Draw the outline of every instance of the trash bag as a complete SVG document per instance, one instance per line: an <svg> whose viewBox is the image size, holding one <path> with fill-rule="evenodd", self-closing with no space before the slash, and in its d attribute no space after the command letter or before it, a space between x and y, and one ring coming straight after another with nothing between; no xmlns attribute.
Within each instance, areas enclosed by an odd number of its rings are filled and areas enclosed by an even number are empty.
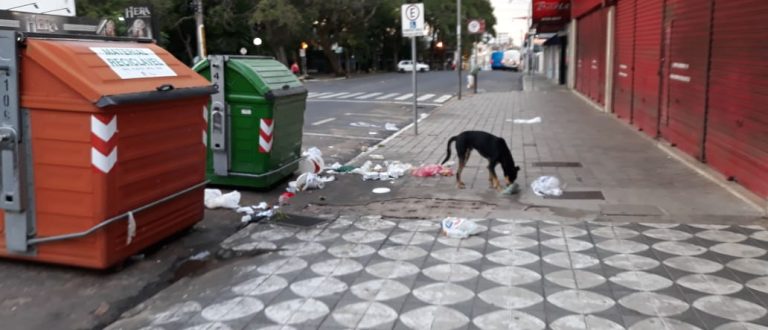
<svg viewBox="0 0 768 330"><path fill-rule="evenodd" d="M220 208L237 209L239 208L239 203L241 198L241 194L237 191L233 191L224 195L220 190L216 189L206 189L204 197L204 203L207 208L212 209Z"/></svg>
<svg viewBox="0 0 768 330"><path fill-rule="evenodd" d="M318 174L324 169L325 165L324 161L322 157L322 153L319 149L315 147L311 147L301 155L305 157L300 166L300 172L305 173L311 173Z"/></svg>
<svg viewBox="0 0 768 330"><path fill-rule="evenodd" d="M531 183L531 187L534 193L535 194L542 197L551 196L560 196L563 192L560 181L557 177L551 176L541 176Z"/></svg>
<svg viewBox="0 0 768 330"><path fill-rule="evenodd" d="M413 176L422 177L429 177L437 175L448 176L452 176L453 173L450 167L446 167L438 164L431 164L427 165L423 165L413 170L411 173Z"/></svg>
<svg viewBox="0 0 768 330"><path fill-rule="evenodd" d="M296 183L296 187L298 191L304 191L312 189L324 189L325 182L321 180L319 176L314 173L308 172L302 174L297 178Z"/></svg>
<svg viewBox="0 0 768 330"><path fill-rule="evenodd" d="M449 217L442 220L441 225L441 233L446 236L452 238L457 238L461 239L466 238L479 232L479 228L477 224L470 220L462 218Z"/></svg>

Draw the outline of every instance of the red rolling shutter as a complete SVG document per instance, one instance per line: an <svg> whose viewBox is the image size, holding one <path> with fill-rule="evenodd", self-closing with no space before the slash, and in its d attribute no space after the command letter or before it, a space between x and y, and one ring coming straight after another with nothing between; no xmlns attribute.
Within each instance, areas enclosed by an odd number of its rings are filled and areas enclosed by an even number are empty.
<svg viewBox="0 0 768 330"><path fill-rule="evenodd" d="M632 122L632 110L634 67L635 21L635 10L636 0L621 0L617 3L616 12L615 53L614 69L613 73L614 77L613 96L613 110L617 117L627 122Z"/></svg>
<svg viewBox="0 0 768 330"><path fill-rule="evenodd" d="M659 90L660 80L659 74L661 54L662 34L662 0L644 0L636 2L635 42L634 50L635 66L635 76L633 88L633 124L650 136L657 136L659 109Z"/></svg>
<svg viewBox="0 0 768 330"><path fill-rule="evenodd" d="M768 34L768 0L745 0L741 1L717 0L714 9L708 114L706 144L706 160L710 165L764 198L768 197L768 62L768 44L765 39Z"/></svg>

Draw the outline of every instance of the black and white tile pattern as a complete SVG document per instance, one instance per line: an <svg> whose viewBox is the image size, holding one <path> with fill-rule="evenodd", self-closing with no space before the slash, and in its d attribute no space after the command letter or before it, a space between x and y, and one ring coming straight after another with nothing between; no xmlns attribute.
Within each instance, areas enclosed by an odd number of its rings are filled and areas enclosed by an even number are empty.
<svg viewBox="0 0 768 330"><path fill-rule="evenodd" d="M438 221L387 220L372 216L358 218L342 217L319 229L297 230L263 223L255 233L232 244L236 249L261 248L273 244L280 250L250 260L248 265L233 269L231 281L208 286L197 295L187 295L162 311L136 320L134 329L417 329L692 329L747 330L768 329L768 230L759 226L659 224L558 223L505 219L477 219L484 231L471 239L459 240L438 236Z"/></svg>

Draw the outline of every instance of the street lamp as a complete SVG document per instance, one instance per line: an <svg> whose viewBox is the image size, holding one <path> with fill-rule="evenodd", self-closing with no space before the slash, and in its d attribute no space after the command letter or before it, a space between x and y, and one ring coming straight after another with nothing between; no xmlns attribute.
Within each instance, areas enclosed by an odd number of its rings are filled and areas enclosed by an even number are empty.
<svg viewBox="0 0 768 330"><path fill-rule="evenodd" d="M59 11L65 10L68 14L71 13L70 9L65 7L66 8L61 8L45 11L40 13L40 14L44 14Z"/></svg>
<svg viewBox="0 0 768 330"><path fill-rule="evenodd" d="M20 5L13 7L5 9L6 10L11 10L20 8L32 5L35 9L39 9L39 8L36 2L31 2L26 4Z"/></svg>
<svg viewBox="0 0 768 330"><path fill-rule="evenodd" d="M262 45L262 39L258 37L257 37L253 39L253 43L255 46L259 46Z"/></svg>
<svg viewBox="0 0 768 330"><path fill-rule="evenodd" d="M443 47L443 43L444 42L440 41L438 43L437 41L436 47L442 49Z"/></svg>

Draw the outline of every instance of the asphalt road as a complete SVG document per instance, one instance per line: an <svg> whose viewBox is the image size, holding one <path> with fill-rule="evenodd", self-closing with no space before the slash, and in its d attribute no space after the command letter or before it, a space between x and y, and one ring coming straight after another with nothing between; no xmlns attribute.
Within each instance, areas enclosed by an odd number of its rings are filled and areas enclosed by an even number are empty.
<svg viewBox="0 0 768 330"><path fill-rule="evenodd" d="M387 130L387 123L399 129L413 122L411 73L384 73L359 76L352 79L334 80L308 81L307 86L309 93L305 118L303 145L307 148L315 146L321 149L326 163L338 162L343 163L351 159L366 147L376 144L394 133L397 129ZM419 115L430 112L443 104L456 98L458 79L456 71L437 71L417 74L418 88L417 93ZM512 72L485 71L480 73L478 93L522 90L521 73ZM471 94L463 81L463 94Z"/></svg>

